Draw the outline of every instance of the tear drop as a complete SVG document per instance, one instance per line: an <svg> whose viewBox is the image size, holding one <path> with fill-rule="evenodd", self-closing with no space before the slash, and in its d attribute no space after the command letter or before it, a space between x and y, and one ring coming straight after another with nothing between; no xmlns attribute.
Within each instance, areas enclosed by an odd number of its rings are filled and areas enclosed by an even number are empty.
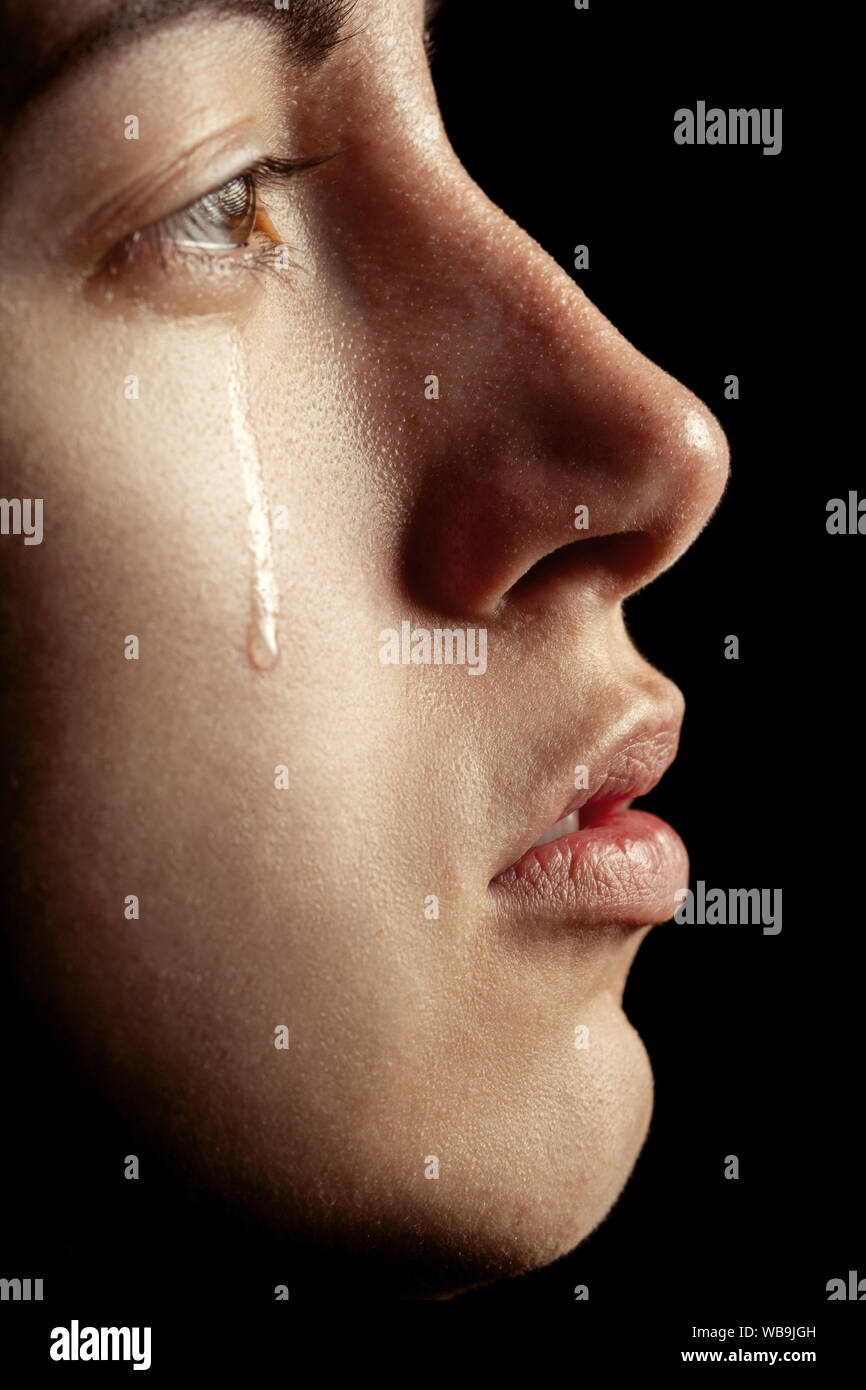
<svg viewBox="0 0 866 1390"><path fill-rule="evenodd" d="M257 669L268 670L274 667L279 657L277 626L279 596L274 569L271 519L258 446L250 424L248 378L242 346L238 338L233 336L229 382L232 436L234 445L242 466L247 516L247 544L250 554L251 587L250 618L247 633L247 649L250 660Z"/></svg>

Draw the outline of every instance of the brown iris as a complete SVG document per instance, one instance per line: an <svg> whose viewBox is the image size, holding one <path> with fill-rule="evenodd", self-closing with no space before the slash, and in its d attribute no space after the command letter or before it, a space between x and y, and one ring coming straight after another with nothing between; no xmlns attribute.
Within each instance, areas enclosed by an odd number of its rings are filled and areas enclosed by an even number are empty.
<svg viewBox="0 0 866 1390"><path fill-rule="evenodd" d="M170 220L165 229L167 239L181 245L205 247L240 246L248 241L256 222L256 196L254 180L250 174L242 174L233 178L219 189L205 195L182 213Z"/></svg>

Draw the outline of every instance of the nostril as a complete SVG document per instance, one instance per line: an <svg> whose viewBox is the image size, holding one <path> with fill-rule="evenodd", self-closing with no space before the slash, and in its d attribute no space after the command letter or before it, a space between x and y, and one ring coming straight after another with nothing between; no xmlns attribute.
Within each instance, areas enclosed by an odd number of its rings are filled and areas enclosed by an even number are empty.
<svg viewBox="0 0 866 1390"><path fill-rule="evenodd" d="M579 583L602 589L612 587L618 590L637 587L644 575L649 576L659 549L658 542L650 533L636 531L589 538L565 544L541 558L514 583L504 596L506 602L551 595L557 588L573 588Z"/></svg>

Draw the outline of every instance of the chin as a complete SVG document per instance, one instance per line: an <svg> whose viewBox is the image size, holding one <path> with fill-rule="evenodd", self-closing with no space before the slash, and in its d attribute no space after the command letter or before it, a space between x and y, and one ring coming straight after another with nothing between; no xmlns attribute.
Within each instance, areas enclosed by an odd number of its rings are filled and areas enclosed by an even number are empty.
<svg viewBox="0 0 866 1390"><path fill-rule="evenodd" d="M522 1079L522 1096L489 1094L484 1115L463 1111L463 1125L440 1127L440 1178L436 1181L416 1181L401 1191L400 1175L417 1166L415 1144L385 1145L367 1171L383 1175L364 1192L334 1204L328 1241L337 1266L347 1251L364 1262L367 1291L407 1298L441 1298L538 1270L574 1250L604 1220L625 1187L648 1133L653 1101L652 1073L644 1044L620 1010L611 1008L590 1060L576 1072L558 1066ZM406 1136L418 1133L416 1114L400 1127ZM342 1209L342 1216L334 1223L333 1212Z"/></svg>
<svg viewBox="0 0 866 1390"><path fill-rule="evenodd" d="M653 1106L653 1076L645 1047L633 1027L621 1013L610 1031L611 1049L582 1072L579 1086L566 1086L562 1092L541 1091L533 1107L533 1122L515 1136L504 1135L492 1161L473 1190L474 1200L452 1211L453 1232L463 1256L463 1270L455 1269L451 1292L539 1270L576 1249L604 1221L625 1187L647 1137Z"/></svg>

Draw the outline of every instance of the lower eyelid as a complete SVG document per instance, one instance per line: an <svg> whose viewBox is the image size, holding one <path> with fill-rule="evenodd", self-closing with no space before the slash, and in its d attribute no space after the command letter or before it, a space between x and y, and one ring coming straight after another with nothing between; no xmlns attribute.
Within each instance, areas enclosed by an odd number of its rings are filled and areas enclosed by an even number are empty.
<svg viewBox="0 0 866 1390"><path fill-rule="evenodd" d="M212 251L145 240L136 258L121 265L108 266L106 272L90 282L87 293L92 302L104 305L129 303L169 318L197 316L223 310L232 313L250 308L250 290L259 285L268 271L285 288L292 284L291 278L300 268L285 243L276 242L255 228L254 233L245 245Z"/></svg>
<svg viewBox="0 0 866 1390"><path fill-rule="evenodd" d="M208 245L203 243L163 242L158 246L158 260L160 268L165 271L194 267L211 270L214 275L227 274L238 268L259 268L275 250L275 244L254 227L247 241L234 245ZM173 261L177 263L176 267L171 266Z"/></svg>
<svg viewBox="0 0 866 1390"><path fill-rule="evenodd" d="M144 268L148 263L155 264L163 271L170 270L170 260L179 257L188 263L192 260L226 262L251 249L254 237L261 244L263 240L275 247L281 244L280 238L266 209L257 194L255 217L246 241L234 243L229 241L208 243L204 240L186 239L181 236L165 235L162 229L182 220L184 214L180 214L164 223L133 233L111 252L105 264L105 268L112 277L135 267Z"/></svg>

